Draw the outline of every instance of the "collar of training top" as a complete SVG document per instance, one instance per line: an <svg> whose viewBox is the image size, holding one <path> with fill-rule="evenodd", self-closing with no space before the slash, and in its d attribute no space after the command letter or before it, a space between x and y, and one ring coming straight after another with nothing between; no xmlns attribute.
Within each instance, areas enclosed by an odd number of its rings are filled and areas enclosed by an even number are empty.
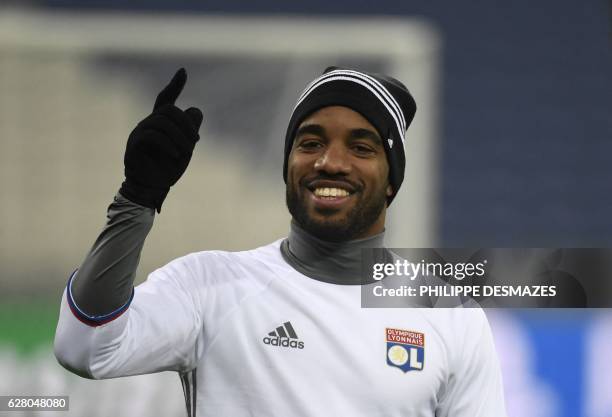
<svg viewBox="0 0 612 417"><path fill-rule="evenodd" d="M362 285L375 281L371 278L370 269L364 264L363 249L372 248L384 248L384 232L371 237L343 242L330 242L319 239L308 233L297 225L295 221L292 221L289 235L281 244L280 249L283 257L294 269L310 278L333 284L348 285ZM374 251L374 256L387 258L391 256L389 252L385 251ZM370 259L366 263L382 262L382 259Z"/></svg>

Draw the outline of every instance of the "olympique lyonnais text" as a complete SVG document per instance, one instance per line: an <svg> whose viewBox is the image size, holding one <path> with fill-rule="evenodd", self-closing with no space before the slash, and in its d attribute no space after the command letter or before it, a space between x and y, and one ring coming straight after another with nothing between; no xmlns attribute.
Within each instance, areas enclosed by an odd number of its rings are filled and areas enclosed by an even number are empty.
<svg viewBox="0 0 612 417"><path fill-rule="evenodd" d="M376 280L380 280L387 276L404 276L412 280L419 276L436 276L442 278L448 278L452 277L458 280L473 277L482 277L485 273L486 260L478 263L453 263L425 262L425 260L416 263L405 260L397 260L393 263L377 263L373 265L372 277Z"/></svg>
<svg viewBox="0 0 612 417"><path fill-rule="evenodd" d="M388 341L419 346L424 346L424 333L413 332L411 331L388 328L386 329L387 337Z"/></svg>
<svg viewBox="0 0 612 417"><path fill-rule="evenodd" d="M556 285L524 285L520 286L498 285L468 286L436 285L421 285L417 287L412 287L404 285L394 288L385 288L381 285L377 285L373 287L373 295L379 297L413 297L417 296L436 297L457 297L461 296L478 297L555 297L557 292Z"/></svg>

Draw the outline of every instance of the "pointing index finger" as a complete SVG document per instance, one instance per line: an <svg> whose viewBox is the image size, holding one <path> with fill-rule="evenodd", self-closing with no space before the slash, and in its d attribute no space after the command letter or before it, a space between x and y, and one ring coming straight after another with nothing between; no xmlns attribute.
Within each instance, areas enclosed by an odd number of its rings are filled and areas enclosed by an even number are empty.
<svg viewBox="0 0 612 417"><path fill-rule="evenodd" d="M185 68L180 68L175 74L169 83L158 95L155 102L154 106L154 110L155 110L162 106L169 104L174 104L176 100L182 91L185 85L187 78L187 74Z"/></svg>

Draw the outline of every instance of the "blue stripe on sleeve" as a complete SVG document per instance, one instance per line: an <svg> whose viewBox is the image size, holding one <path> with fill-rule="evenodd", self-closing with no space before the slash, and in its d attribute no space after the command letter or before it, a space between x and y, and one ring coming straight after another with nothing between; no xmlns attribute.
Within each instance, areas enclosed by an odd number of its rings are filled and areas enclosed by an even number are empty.
<svg viewBox="0 0 612 417"><path fill-rule="evenodd" d="M88 315L79 308L74 301L71 289L71 284L78 270L77 268L71 275L67 284L67 298L69 306L75 317L85 324L94 327L102 325L114 320L123 314L129 308L134 296L134 288L132 291L129 300L122 306L110 313L102 315Z"/></svg>

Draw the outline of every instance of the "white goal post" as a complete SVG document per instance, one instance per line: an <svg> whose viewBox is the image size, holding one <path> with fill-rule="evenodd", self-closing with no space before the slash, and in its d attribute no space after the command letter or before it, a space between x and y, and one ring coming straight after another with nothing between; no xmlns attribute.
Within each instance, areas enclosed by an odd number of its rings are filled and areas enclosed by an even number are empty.
<svg viewBox="0 0 612 417"><path fill-rule="evenodd" d="M303 87L327 66L349 63L367 70L383 71L403 81L414 95L419 108L406 140L407 165L404 183L389 212L386 243L391 247L420 247L436 245L438 216L438 115L440 43L435 27L422 20L378 16L356 17L241 16L90 12L84 13L2 9L0 16L0 86L3 92L0 102L0 184L9 202L3 205L2 224L7 244L3 264L15 264L16 275L25 267L18 262L49 265L61 259L55 270L61 271L76 260L66 258L65 253L84 254L101 226L100 207L104 208L122 179L122 154L129 129L148 112L155 86L166 82L158 69L155 82L138 94L133 93L134 84L142 81L163 62L192 61L200 70L190 71L187 91L195 82L199 90L187 97L196 105L204 101L204 131L198 147L203 155L195 155L186 176L172 191L152 233L154 237L142 257L147 272L167 259L192 251L212 248L243 249L280 237L289 229L281 173L284 132L293 105ZM41 208L53 213L52 223L30 220L41 215ZM36 241L28 231L35 227L45 235ZM222 206L218 211L207 196L213 193ZM41 117L25 120L22 112L38 113ZM49 151L44 157L27 158L41 149ZM84 139L78 127L93 127ZM71 114L57 109L68 102ZM139 68L138 72L124 73L124 68ZM26 176L18 185L11 178ZM44 177L32 177L37 172L46 172ZM57 243L57 234L67 238ZM261 150L252 147L261 141ZM46 146L51 141L60 147Z"/></svg>

